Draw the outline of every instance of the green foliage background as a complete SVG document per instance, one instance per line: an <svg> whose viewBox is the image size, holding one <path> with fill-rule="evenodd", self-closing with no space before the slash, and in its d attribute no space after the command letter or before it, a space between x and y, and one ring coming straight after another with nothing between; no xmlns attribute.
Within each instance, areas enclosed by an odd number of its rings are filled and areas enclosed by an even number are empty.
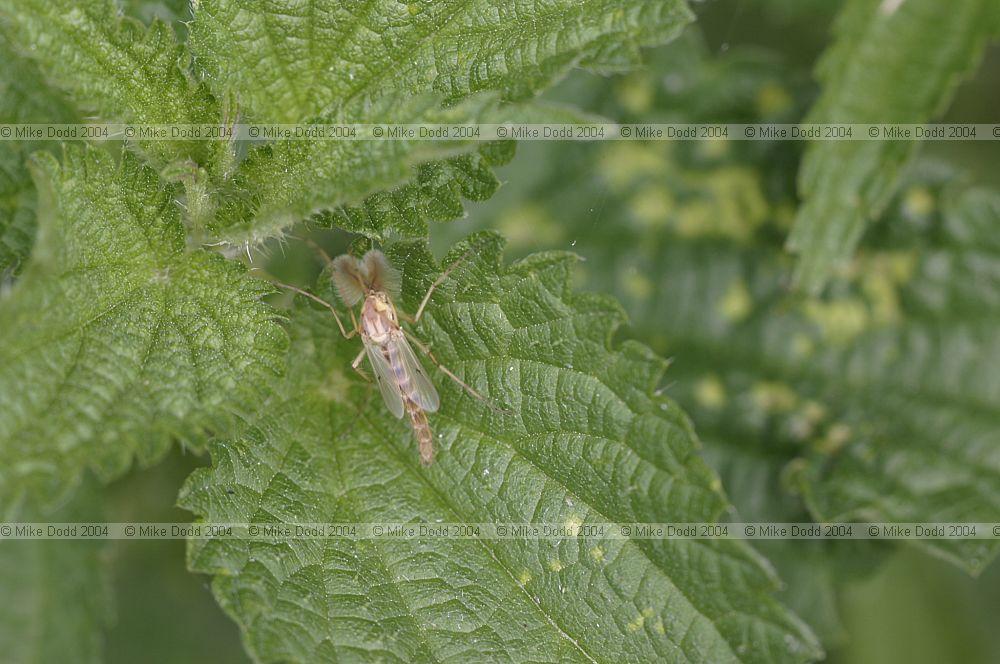
<svg viewBox="0 0 1000 664"><path fill-rule="evenodd" d="M179 141L83 146L0 142L0 512L7 520L212 521L715 521L994 521L1000 513L1000 188L992 143L796 143L279 143L251 146ZM0 0L0 122L72 122L84 118L143 122L572 120L590 114L634 122L997 121L1000 9L990 0L909 0L890 12L882 0L718 2L602 0L525 5L503 2L371 3L366 13L323 0L278 11L254 0L35 2ZM1000 578L993 541L892 545L878 542L602 542L316 543L288 542L0 542L0 650L8 661L677 661L990 662L999 648ZM433 468L419 467L408 428L369 404L369 391L345 370L358 346L341 340L324 309L269 288L270 274L335 299L306 237L336 253L381 244L404 273L403 310L412 311L436 273L469 245L477 250L439 291L416 331L461 376L509 410L496 414L441 380L442 410L432 418L439 455Z"/></svg>

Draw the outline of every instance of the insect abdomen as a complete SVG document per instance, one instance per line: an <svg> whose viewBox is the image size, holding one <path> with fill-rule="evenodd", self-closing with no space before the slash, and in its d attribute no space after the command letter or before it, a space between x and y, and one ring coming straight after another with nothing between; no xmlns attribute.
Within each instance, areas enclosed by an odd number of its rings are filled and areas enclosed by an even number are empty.
<svg viewBox="0 0 1000 664"><path fill-rule="evenodd" d="M410 399L406 399L405 403L419 447L421 462L426 465L432 464L433 456L433 437L426 414L421 407Z"/></svg>

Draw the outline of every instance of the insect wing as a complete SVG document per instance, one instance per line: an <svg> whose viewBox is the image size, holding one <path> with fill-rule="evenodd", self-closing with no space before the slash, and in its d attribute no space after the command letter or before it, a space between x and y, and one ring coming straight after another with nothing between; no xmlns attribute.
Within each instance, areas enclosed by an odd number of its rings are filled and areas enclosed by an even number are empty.
<svg viewBox="0 0 1000 664"><path fill-rule="evenodd" d="M332 263L332 278L342 300L347 306L352 306L361 301L364 297L366 285L359 263L355 257L345 254L334 259Z"/></svg>
<svg viewBox="0 0 1000 664"><path fill-rule="evenodd" d="M395 344L397 355L409 378L410 389L407 396L427 412L436 412L440 404L439 396L423 367L415 355L405 336L401 333L393 337L390 343Z"/></svg>
<svg viewBox="0 0 1000 664"><path fill-rule="evenodd" d="M403 417L404 406L399 386L395 378L394 373L387 359L379 347L372 343L365 343L365 348L385 404L389 411L397 418Z"/></svg>

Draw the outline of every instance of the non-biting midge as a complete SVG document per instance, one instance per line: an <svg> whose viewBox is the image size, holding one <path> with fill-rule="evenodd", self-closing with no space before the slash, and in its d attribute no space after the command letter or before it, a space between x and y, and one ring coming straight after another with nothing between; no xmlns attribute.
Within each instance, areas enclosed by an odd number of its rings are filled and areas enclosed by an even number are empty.
<svg viewBox="0 0 1000 664"><path fill-rule="evenodd" d="M275 282L279 286L290 289L324 305L332 313L343 336L348 339L360 334L364 346L352 363L352 368L367 379L359 367L366 354L386 406L397 419L407 413L417 439L422 463L429 464L433 461L433 438L426 414L436 412L440 405L439 395L410 345L411 340L444 373L476 398L499 410L486 399L438 361L429 348L400 325L401 318L415 324L419 321L433 292L470 253L470 249L438 277L426 293L413 319L399 313L393 302L399 295L400 275L380 250L370 250L361 259L345 254L332 260L332 278L341 300L350 308L353 326L349 331L343 324L335 308L323 299L297 287ZM353 307L362 302L360 318L355 317Z"/></svg>

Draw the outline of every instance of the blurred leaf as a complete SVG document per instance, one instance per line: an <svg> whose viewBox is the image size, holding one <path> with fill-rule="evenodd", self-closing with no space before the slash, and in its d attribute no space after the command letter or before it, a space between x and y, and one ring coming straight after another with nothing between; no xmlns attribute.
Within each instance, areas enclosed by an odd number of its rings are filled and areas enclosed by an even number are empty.
<svg viewBox="0 0 1000 664"><path fill-rule="evenodd" d="M191 0L117 0L118 4L122 9L123 13L134 17L147 24L157 19L172 25L176 31L185 30L179 35L182 37L186 36L185 22L190 21L192 15Z"/></svg>
<svg viewBox="0 0 1000 664"><path fill-rule="evenodd" d="M0 649L4 661L20 664L46 664L53 662L99 663L103 661L103 629L113 614L106 569L106 543L100 540L78 539L4 539L0 545L0 585L4 592L4 600L0 607ZM48 512L32 509L4 513L4 521L67 523L103 521L103 514L93 485L89 482L87 487L78 493L72 502Z"/></svg>
<svg viewBox="0 0 1000 664"><path fill-rule="evenodd" d="M0 152L0 272L9 268L17 269L30 252L34 236L35 224L35 191L28 173L23 164L23 149L18 145L12 145Z"/></svg>
<svg viewBox="0 0 1000 664"><path fill-rule="evenodd" d="M105 661L109 664L176 664L188 662L210 662L214 664L245 664L250 661L241 645L237 628L219 608L204 577L192 574L186 569L184 553L186 540L178 539L122 539L111 542L112 571L117 618L105 635ZM161 462L151 468L135 471L103 490L110 520L186 524L190 519L190 514L174 506L178 488L194 468L204 466L208 459L175 447Z"/></svg>
<svg viewBox="0 0 1000 664"><path fill-rule="evenodd" d="M36 194L26 163L27 156L31 151L50 147L53 143L41 141L4 140L4 149L0 151L0 274L8 270L17 271L29 254L34 240ZM0 59L8 65L0 68L0 122L10 124L43 122L64 123L76 121L76 116L59 94L41 82L41 75L31 61L23 59L15 53L5 36L0 31Z"/></svg>
<svg viewBox="0 0 1000 664"><path fill-rule="evenodd" d="M633 333L673 357L670 393L690 412L701 435L745 451L752 440L779 467L797 459L785 479L803 491L815 518L825 520L989 522L1000 506L996 431L1000 431L1000 388L991 358L1000 358L995 328L1000 309L1000 254L993 230L1000 215L996 192L938 190L954 174L932 175L910 187L885 219L883 243L858 255L849 274L823 299L802 298L789 291L790 260L779 248L788 207L765 196L765 178L746 165L698 164L690 154L655 146L604 148L588 174L564 169L549 180L531 183L549 193L551 203L529 213L523 207L499 214L499 225L519 237L518 223L545 230L558 219L578 222L559 231L587 257L586 272L592 284L613 284L633 315ZM933 551L975 573L988 563L998 550L992 541L923 542ZM602 224L586 213L600 199L602 214L622 220L616 225ZM579 163L561 149L550 158L560 164ZM621 166L632 164L631 177Z"/></svg>
<svg viewBox="0 0 1000 664"><path fill-rule="evenodd" d="M836 24L837 40L824 57L817 71L825 90L805 121L812 123L924 123L945 110L961 78L978 64L986 43L1000 35L1000 4L992 0L962 0L946 3L933 0L849 0ZM800 172L800 187L803 201L787 246L802 256L795 272L797 283L810 292L818 292L835 270L847 264L867 223L879 216L897 188L902 170L911 160L918 145L917 141L889 140L820 141L810 147Z"/></svg>
<svg viewBox="0 0 1000 664"><path fill-rule="evenodd" d="M500 415L474 400L448 380L436 380L443 406L431 417L438 453L434 465L421 467L408 424L392 419L347 366L359 347L342 339L326 313L312 306L292 311L292 345L287 376L267 414L254 420L240 438L212 445L214 469L192 475L180 502L209 522L548 522L715 521L727 507L714 476L694 452L697 444L685 415L671 401L651 394L665 366L646 347L630 342L613 349L608 341L622 314L608 298L573 294L566 287L573 256L562 253L537 254L506 268L501 263L499 239L488 234L472 241L478 250L439 289L416 331L459 376L512 412ZM242 626L251 655L264 661L430 661L474 658L478 661L646 661L753 662L808 661L821 655L808 630L769 596L775 581L765 563L738 541L570 539L560 540L306 540L277 538L267 541L191 541L188 558L194 570L216 574L213 586L221 604ZM421 244L393 246L392 256L405 275L402 305L411 312L438 270ZM464 253L461 245L449 253L452 260Z"/></svg>
<svg viewBox="0 0 1000 664"><path fill-rule="evenodd" d="M279 366L284 334L259 299L267 290L260 281L245 279L241 268L208 251L186 251L178 211L169 189L160 189L155 175L126 153L120 166L104 152L67 148L61 169L49 154L40 154L34 165L35 181L41 192L39 243L19 282L0 301L0 504L6 505L21 493L36 491L49 502L76 482L84 466L106 479L124 472L135 454L145 464L160 456L174 436L189 441L191 434L243 404L244 388Z"/></svg>
<svg viewBox="0 0 1000 664"><path fill-rule="evenodd" d="M844 593L851 639L844 649L831 656L843 664L938 664L942 662L993 663L1000 645L1000 635L995 628L996 618L1000 613L1000 566L991 567L981 578L973 579L937 560L931 559L912 550L904 550L870 579L846 589Z"/></svg>
<svg viewBox="0 0 1000 664"><path fill-rule="evenodd" d="M532 144L524 147L523 167L501 173L509 182L469 223L500 228L519 249L568 245L585 257L580 276L590 288L612 288L631 315L629 334L672 356L668 392L689 412L740 518L790 522L818 518L894 520L989 520L997 508L995 449L999 399L988 359L998 351L987 334L1000 307L995 211L991 192L942 192L940 184L956 177L952 170L926 170L897 203L845 281L839 279L826 299L813 300L788 292L793 263L781 247L795 208L796 145L714 141L620 145ZM794 111L805 90L792 88L780 62L735 50L684 68L692 77L656 78L659 67L593 86L606 105L597 109L614 117L632 110L638 120L670 114L677 122L749 121ZM827 645L843 641L845 628L838 595L847 581L870 573L884 558L891 544L774 541L757 546L775 564L788 589L779 597L810 623ZM934 545L933 551L974 572L996 554L989 542ZM681 40L653 55L657 61L700 61L689 40ZM897 356L871 354L879 347L899 350ZM809 492L811 517L801 492Z"/></svg>

